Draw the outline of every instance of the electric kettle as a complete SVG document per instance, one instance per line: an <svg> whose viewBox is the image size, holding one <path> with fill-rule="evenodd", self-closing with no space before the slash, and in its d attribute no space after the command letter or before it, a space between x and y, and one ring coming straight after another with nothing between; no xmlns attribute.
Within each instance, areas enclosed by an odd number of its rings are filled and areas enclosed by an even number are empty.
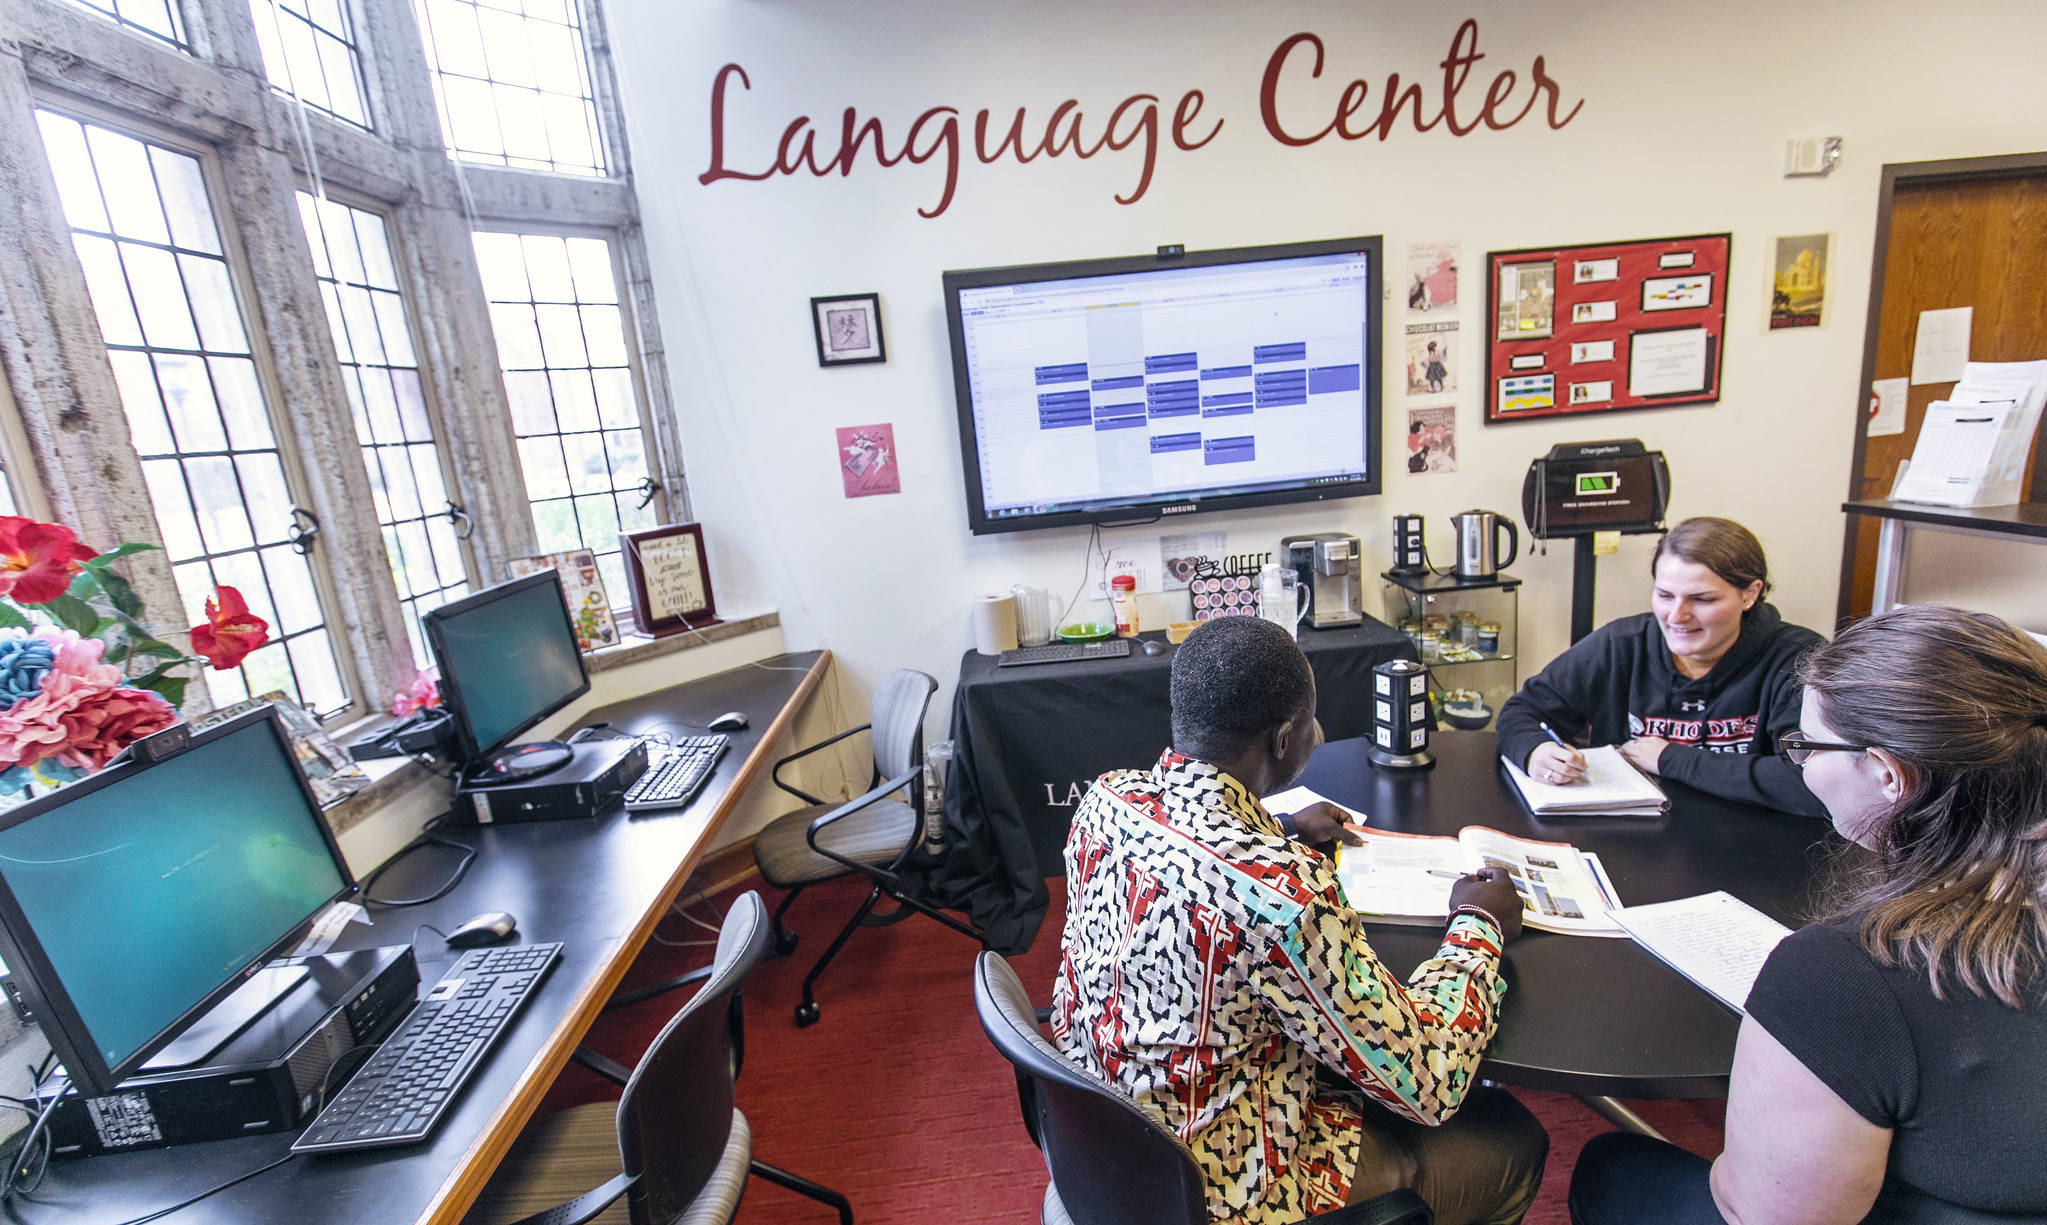
<svg viewBox="0 0 2047 1225"><path fill-rule="evenodd" d="M1492 579L1500 568L1512 565L1518 555L1518 529L1508 516L1490 511L1472 510L1450 517L1457 543L1453 574L1459 579ZM1503 528L1506 534L1506 555L1499 555L1499 533Z"/></svg>

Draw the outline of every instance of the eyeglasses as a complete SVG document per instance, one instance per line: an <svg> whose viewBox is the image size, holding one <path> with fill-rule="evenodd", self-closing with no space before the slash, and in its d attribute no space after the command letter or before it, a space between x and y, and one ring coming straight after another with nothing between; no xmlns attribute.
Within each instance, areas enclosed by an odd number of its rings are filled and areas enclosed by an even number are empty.
<svg viewBox="0 0 2047 1225"><path fill-rule="evenodd" d="M1793 764L1802 768L1814 753L1828 751L1864 752L1872 746L1819 741L1808 738L1802 730L1795 730L1778 738L1778 743L1786 758Z"/></svg>

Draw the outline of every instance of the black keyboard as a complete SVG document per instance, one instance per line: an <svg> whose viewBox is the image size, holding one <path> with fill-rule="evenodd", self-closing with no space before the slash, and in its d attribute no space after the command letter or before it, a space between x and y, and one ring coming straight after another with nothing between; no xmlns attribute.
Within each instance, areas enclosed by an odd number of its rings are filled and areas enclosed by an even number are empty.
<svg viewBox="0 0 2047 1225"><path fill-rule="evenodd" d="M467 951L444 975L397 1032L391 1035L291 1146L294 1153L325 1152L413 1143L427 1137L493 1046L560 957L561 943L546 943Z"/></svg>
<svg viewBox="0 0 2047 1225"><path fill-rule="evenodd" d="M729 736L716 734L685 738L671 745L662 745L649 741L648 746L652 760L648 770L625 792L624 805L629 812L681 807L687 805L710 777L730 743Z"/></svg>
<svg viewBox="0 0 2047 1225"><path fill-rule="evenodd" d="M1082 643L1057 643L1027 647L1001 652L997 666L1004 667L1125 657L1130 654L1131 644L1129 639L1116 638L1101 641Z"/></svg>

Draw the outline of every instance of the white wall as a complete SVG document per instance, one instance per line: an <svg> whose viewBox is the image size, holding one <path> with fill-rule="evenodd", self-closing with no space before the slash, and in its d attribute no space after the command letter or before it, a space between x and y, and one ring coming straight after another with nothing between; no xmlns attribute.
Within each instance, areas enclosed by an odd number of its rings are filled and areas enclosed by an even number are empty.
<svg viewBox="0 0 2047 1225"><path fill-rule="evenodd" d="M947 685L933 711L938 729L967 636L967 598L1024 580L1070 593L1080 576L1084 528L976 538L967 531L941 270L1141 253L1171 241L1198 248L1381 234L1396 262L1408 241L1461 239L1464 256L1458 474L1406 474L1398 303L1388 303L1384 496L1178 520L1173 530L1227 529L1232 549L1267 549L1295 530L1350 530L1382 569L1391 514L1426 513L1439 557L1450 545L1445 515L1476 505L1514 514L1526 464L1557 441L1636 436L1671 456L1674 518L1710 512L1746 521L1768 546L1786 616L1824 631L1832 622L1879 174L1883 163L2030 151L2047 146L2047 7L2023 0L1932 7L1915 3L1472 3L1452 9L1385 2L1218 4L951 0L608 0L693 495L721 593L780 607L791 649L828 644L862 686L896 665L926 669ZM1487 250L1713 232L1734 233L1722 399L1715 405L1487 427L1481 423L1482 257ZM698 183L710 162L708 104L713 75L728 61L744 65L753 88L728 90L726 165L748 171L769 166L783 125L800 114L822 121L821 158L835 153L842 108L881 118L892 151L926 107L959 107L969 150L973 113L988 106L1002 125L1021 104L1039 125L1062 99L1079 99L1092 137L1117 101L1142 90L1172 101L1198 87L1223 131L1198 153L1164 148L1148 195L1129 207L1112 201L1136 182L1137 151L990 165L964 156L956 200L938 219L917 216L939 198L942 160L881 170L867 151L850 174ZM1297 59L1287 77L1284 115L1299 131L1356 75L1370 81L1369 117L1390 71L1423 84L1433 113L1450 39L1466 15L1479 19L1481 60L1461 98L1467 117L1497 69L1527 73L1536 54L1581 113L1560 131L1537 121L1452 139L1444 130L1288 149L1263 130L1257 93L1267 57L1295 31L1319 33L1330 57L1320 82ZM1765 334L1764 254L1773 234L1836 233L1829 326ZM818 370L806 304L811 295L879 291L890 357L885 365ZM834 466L835 427L892 421L902 460L902 494L846 501ZM1567 645L1570 552L1523 559L1523 649L1537 666ZM1646 608L1648 538L1631 538L1600 566L1600 620ZM1847 156L1829 179L1786 179L1780 172L1786 137L1842 135ZM1147 601L1148 622L1184 615L1184 595Z"/></svg>

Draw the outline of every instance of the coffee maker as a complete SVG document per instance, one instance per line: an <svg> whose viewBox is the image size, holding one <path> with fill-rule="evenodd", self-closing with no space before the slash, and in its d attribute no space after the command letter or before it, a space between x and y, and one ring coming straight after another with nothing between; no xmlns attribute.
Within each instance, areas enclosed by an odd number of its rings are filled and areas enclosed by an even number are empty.
<svg viewBox="0 0 2047 1225"><path fill-rule="evenodd" d="M1298 574L1301 585L1311 592L1305 623L1319 629L1358 625L1363 621L1360 541L1355 536L1336 533L1317 533L1284 538L1280 544L1283 563Z"/></svg>

